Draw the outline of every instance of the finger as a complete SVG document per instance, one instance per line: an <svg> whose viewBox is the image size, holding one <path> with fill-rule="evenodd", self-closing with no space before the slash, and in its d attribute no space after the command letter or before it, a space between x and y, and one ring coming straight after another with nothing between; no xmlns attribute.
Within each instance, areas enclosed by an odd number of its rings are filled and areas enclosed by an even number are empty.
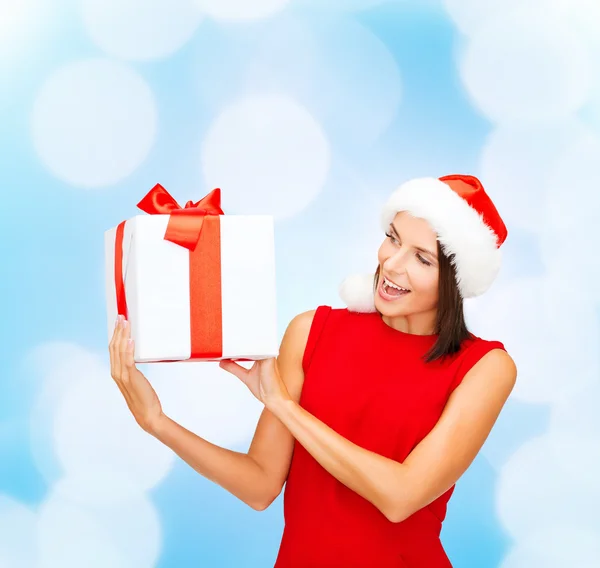
<svg viewBox="0 0 600 568"><path fill-rule="evenodd" d="M120 358L118 352L118 342L117 344L118 337L117 330L116 328L111 341L109 349L111 354L111 376L125 400L129 408L132 409L130 396L122 381L121 373L116 368L116 363Z"/></svg>
<svg viewBox="0 0 600 568"><path fill-rule="evenodd" d="M240 379L244 376L245 377L248 373L248 369L246 369L234 361L230 359L222 359L219 363L219 367L228 371Z"/></svg>
<svg viewBox="0 0 600 568"><path fill-rule="evenodd" d="M130 324L124 317L121 323L122 328L121 330L119 342L119 356L121 379L124 382L128 382L129 378L129 368L126 363L127 355L127 344L130 334L129 330Z"/></svg>
<svg viewBox="0 0 600 568"><path fill-rule="evenodd" d="M247 380L248 380L249 370L243 367L237 363L231 360L226 359L219 362L220 367L234 375L247 385L248 385Z"/></svg>
<svg viewBox="0 0 600 568"><path fill-rule="evenodd" d="M122 380L121 363L120 345L123 329L122 325L123 317L118 315L115 324L115 329L109 346L109 350L111 358L111 375L124 398L129 409L132 410L132 402L131 397Z"/></svg>
<svg viewBox="0 0 600 568"><path fill-rule="evenodd" d="M115 335L114 357L115 359L115 372L117 377L122 378L122 370L120 358L120 344L122 335L123 327L123 316L119 314L119 321Z"/></svg>
<svg viewBox="0 0 600 568"><path fill-rule="evenodd" d="M111 340L109 344L110 365L111 375L115 380L118 378L118 374L116 352L116 347L118 343L119 322L120 320L118 315L115 321L115 326Z"/></svg>
<svg viewBox="0 0 600 568"><path fill-rule="evenodd" d="M130 369L135 366L134 355L134 351L135 347L133 339L129 338L126 343L125 351L122 354L122 363L126 369Z"/></svg>
<svg viewBox="0 0 600 568"><path fill-rule="evenodd" d="M243 375L247 375L249 371L237 363L229 359L224 359L219 362L219 366L228 371L236 375L236 376Z"/></svg>
<svg viewBox="0 0 600 568"><path fill-rule="evenodd" d="M118 317L115 321L113 333L109 342L108 346L110 351L113 345L114 345L118 322Z"/></svg>

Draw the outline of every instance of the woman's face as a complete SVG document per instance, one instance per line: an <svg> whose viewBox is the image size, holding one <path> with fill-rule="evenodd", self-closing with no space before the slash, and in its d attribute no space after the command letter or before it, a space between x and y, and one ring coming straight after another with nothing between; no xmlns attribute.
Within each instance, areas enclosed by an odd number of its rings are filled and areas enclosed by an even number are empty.
<svg viewBox="0 0 600 568"><path fill-rule="evenodd" d="M389 316L414 314L435 311L437 307L438 297L439 264L437 257L437 243L436 234L426 220L414 217L403 211L397 214L388 228L385 239L378 250L378 257L380 268L378 287L375 297L375 305L379 312ZM384 276L399 286L411 291L385 300L380 294L383 289L385 297L385 288L383 288Z"/></svg>

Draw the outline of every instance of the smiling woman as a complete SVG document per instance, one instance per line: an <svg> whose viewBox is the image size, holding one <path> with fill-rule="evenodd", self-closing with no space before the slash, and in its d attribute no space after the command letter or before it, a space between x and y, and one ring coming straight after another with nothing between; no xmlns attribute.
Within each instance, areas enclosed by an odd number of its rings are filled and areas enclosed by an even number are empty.
<svg viewBox="0 0 600 568"><path fill-rule="evenodd" d="M499 250L507 231L479 181L471 176L450 176L440 179L417 180L401 186L384 208L383 225L387 236L379 248L377 273L340 288L349 308L336 309L323 305L294 317L285 332L277 357L255 362L249 370L233 361L221 361L220 367L238 377L264 406L248 453L235 452L208 442L167 417L151 385L133 364L133 350L127 322L118 321L110 344L111 374L139 425L175 452L193 468L258 511L268 508L284 488L285 526L274 568L309 567L448 568L452 566L439 537L454 485L470 465L487 438L516 382L516 366L501 342L479 338L467 331L463 315L463 298L483 293L491 284L499 267Z"/></svg>

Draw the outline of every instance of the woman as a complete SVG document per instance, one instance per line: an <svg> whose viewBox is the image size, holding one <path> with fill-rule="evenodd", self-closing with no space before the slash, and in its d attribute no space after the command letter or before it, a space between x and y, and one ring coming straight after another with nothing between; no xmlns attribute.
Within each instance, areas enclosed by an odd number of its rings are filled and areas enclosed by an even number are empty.
<svg viewBox="0 0 600 568"><path fill-rule="evenodd" d="M215 446L165 416L154 390L133 363L133 352L126 321L117 326L110 345L111 373L141 427L167 445L199 472L259 511L269 506L285 485L284 508L285 526L275 568L304 567L384 568L389 567L438 568L451 566L439 537L448 501L456 483L480 450L516 382L516 366L500 342L481 339L466 330L462 299L483 294L493 282L500 268L500 247L508 234L502 220L477 177L456 175L413 180L401 185L385 204L381 221L386 237L379 249L376 274L346 278L339 290L348 307L337 310L325 305L296 316L285 331L278 357L255 362L249 370L232 361L221 361L219 366L237 376L265 406L247 455Z"/></svg>

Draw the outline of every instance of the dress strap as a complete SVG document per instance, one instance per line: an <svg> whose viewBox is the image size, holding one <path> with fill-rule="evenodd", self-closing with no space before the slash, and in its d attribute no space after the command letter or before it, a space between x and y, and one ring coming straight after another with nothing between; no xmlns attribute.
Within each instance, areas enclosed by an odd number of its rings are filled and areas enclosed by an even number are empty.
<svg viewBox="0 0 600 568"><path fill-rule="evenodd" d="M506 351L505 346L499 341L476 340L472 345L468 347L465 353L462 357L455 377L449 389L448 396L453 392L455 388L459 386L463 379L471 368L485 355L491 350L499 348Z"/></svg>
<svg viewBox="0 0 600 568"><path fill-rule="evenodd" d="M322 305L317 307L313 319L307 340L307 342L303 356L302 365L305 374L308 371L316 345L323 329L328 316L332 308L329 306Z"/></svg>

